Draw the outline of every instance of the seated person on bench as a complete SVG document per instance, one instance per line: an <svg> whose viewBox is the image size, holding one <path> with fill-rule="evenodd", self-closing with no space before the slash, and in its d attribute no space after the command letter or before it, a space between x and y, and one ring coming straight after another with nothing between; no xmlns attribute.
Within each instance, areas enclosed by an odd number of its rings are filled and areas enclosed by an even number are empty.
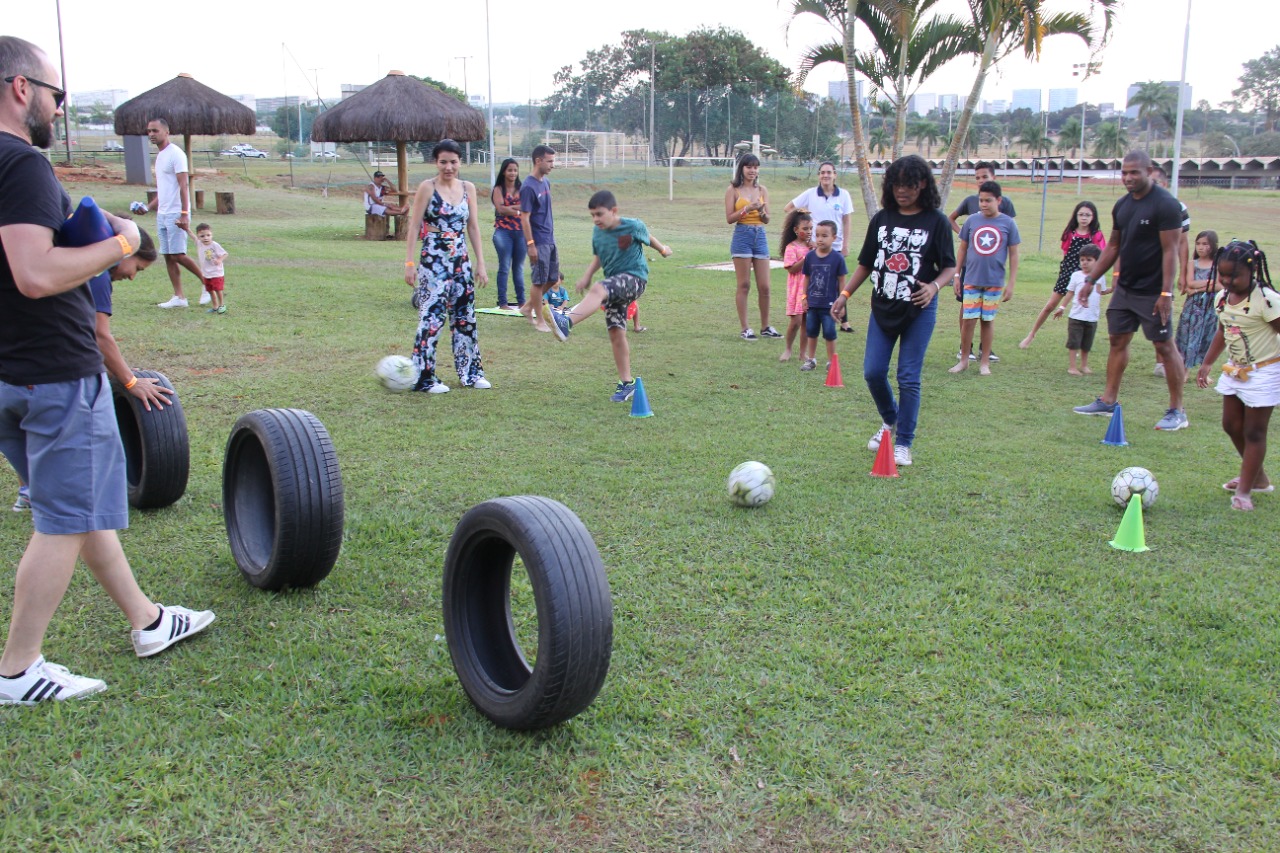
<svg viewBox="0 0 1280 853"><path fill-rule="evenodd" d="M382 171L374 171L373 176L373 182L367 186L364 196L366 213L382 216L394 215L401 216L408 214L409 207L389 203L386 197L387 193L397 198L395 191L390 182Z"/></svg>

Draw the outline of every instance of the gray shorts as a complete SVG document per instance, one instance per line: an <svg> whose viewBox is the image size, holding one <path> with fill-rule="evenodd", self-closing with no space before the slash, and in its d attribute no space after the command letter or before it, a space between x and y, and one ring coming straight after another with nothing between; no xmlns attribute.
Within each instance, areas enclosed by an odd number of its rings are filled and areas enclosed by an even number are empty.
<svg viewBox="0 0 1280 853"><path fill-rule="evenodd" d="M1117 287L1112 296L1106 312L1109 335L1133 334L1141 328L1146 338L1153 342L1161 342L1169 340L1173 333L1173 319L1174 313L1171 308L1169 322L1162 325L1159 316L1155 312L1155 305L1160 293L1134 293L1123 287Z"/></svg>
<svg viewBox="0 0 1280 853"><path fill-rule="evenodd" d="M555 243L535 244L538 257L537 262L531 262L532 274L532 283L537 286L558 283L560 276L560 268L557 248Z"/></svg>
<svg viewBox="0 0 1280 853"><path fill-rule="evenodd" d="M30 489L34 530L44 534L62 535L127 528L128 524L126 461L118 429L111 388L105 373L71 381L28 386L0 383L0 449Z"/></svg>
<svg viewBox="0 0 1280 853"><path fill-rule="evenodd" d="M185 254L187 250L187 232L176 225L180 214L157 214L157 249L162 254Z"/></svg>
<svg viewBox="0 0 1280 853"><path fill-rule="evenodd" d="M603 279L601 283L607 292L602 305L604 309L607 329L626 328L627 312L629 305L638 300L645 290L646 281L634 275L623 273Z"/></svg>

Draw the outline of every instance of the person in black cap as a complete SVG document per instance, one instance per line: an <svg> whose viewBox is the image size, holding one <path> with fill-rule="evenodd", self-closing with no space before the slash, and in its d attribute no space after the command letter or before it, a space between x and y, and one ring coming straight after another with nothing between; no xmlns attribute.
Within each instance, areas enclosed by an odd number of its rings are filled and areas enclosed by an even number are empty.
<svg viewBox="0 0 1280 853"><path fill-rule="evenodd" d="M374 171L372 183L367 186L364 197L366 212L376 215L383 216L391 215L402 216L409 212L408 205L390 204L386 194L389 192L398 199L395 189L382 171Z"/></svg>

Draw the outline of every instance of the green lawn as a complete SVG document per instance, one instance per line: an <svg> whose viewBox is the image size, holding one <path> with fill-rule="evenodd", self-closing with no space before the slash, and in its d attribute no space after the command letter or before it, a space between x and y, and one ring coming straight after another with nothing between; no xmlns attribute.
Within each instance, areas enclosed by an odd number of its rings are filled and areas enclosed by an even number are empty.
<svg viewBox="0 0 1280 853"><path fill-rule="evenodd" d="M211 631L152 660L134 659L125 622L85 571L78 573L46 639L48 658L109 682L108 693L79 702L4 711L0 769L0 849L327 850L1266 850L1280 848L1280 741L1276 727L1280 586L1273 571L1277 497L1261 496L1253 516L1232 513L1220 485L1238 471L1214 391L1188 388L1190 429L1166 435L1150 429L1168 403L1149 345L1136 345L1122 392L1130 448L1101 447L1106 421L1070 413L1102 390L1103 349L1092 378L1066 375L1065 321L1050 324L1028 352L1016 348L1057 277L1057 237L1076 198L1074 182L1051 188L1044 255L1036 255L1040 194L1025 178L1008 181L1028 250L1016 298L1000 312L994 376L948 375L959 338L948 302L928 358L914 465L895 480L872 479L866 441L880 422L859 375L868 297L855 296L854 335L839 336L845 389L777 361L780 343L738 341L731 274L688 267L727 259L722 173L683 175L669 204L665 173L556 171L557 223L569 281L590 261L585 198L607 185L677 253L655 260L632 357L657 417L637 420L608 400L615 378L602 321L581 325L563 346L519 320L480 315L480 342L494 391L392 396L371 378L379 357L409 350L416 322L401 275L403 246L362 242L357 166L346 169L289 191L279 163L234 165L201 185L237 191L237 216L204 216L227 251L227 316L153 308L170 291L162 268L117 286L113 328L131 364L164 371L178 389L189 421L193 473L185 498L166 510L135 512L122 540L144 587L161 601L218 611ZM519 493L563 500L591 530L610 576L616 626L611 673L594 705L562 727L531 735L498 730L467 703L442 640L441 565L454 524L476 502ZM230 558L220 510L222 448L239 414L275 405L308 409L330 429L342 468L348 517L342 554L331 576L314 590L273 596L247 586ZM1277 247L1280 219L1274 193L1187 191L1194 224ZM1162 496L1145 518L1149 554L1120 553L1107 545L1122 517L1107 491L1113 473L1134 463L1156 472ZM729 469L748 458L767 462L778 476L778 496L761 510L734 509L723 491ZM15 566L30 532L26 516L2 513L2 563ZM765 171L775 208L807 185L803 172ZM102 182L70 187L121 210L140 190ZM1118 188L1086 188L1106 214ZM775 272L775 323L781 326L784 278Z"/></svg>

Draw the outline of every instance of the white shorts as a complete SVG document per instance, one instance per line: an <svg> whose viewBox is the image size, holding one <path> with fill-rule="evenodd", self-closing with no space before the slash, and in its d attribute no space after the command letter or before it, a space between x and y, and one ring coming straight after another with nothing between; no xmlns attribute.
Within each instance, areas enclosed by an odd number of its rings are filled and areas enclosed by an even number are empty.
<svg viewBox="0 0 1280 853"><path fill-rule="evenodd" d="M1241 380L1223 373L1220 377L1215 387L1220 394L1237 396L1246 407L1253 408L1275 407L1280 404L1280 363L1273 363L1248 372L1246 379Z"/></svg>
<svg viewBox="0 0 1280 853"><path fill-rule="evenodd" d="M385 216L387 209L385 205L377 204L370 204L366 212L378 216Z"/></svg>

